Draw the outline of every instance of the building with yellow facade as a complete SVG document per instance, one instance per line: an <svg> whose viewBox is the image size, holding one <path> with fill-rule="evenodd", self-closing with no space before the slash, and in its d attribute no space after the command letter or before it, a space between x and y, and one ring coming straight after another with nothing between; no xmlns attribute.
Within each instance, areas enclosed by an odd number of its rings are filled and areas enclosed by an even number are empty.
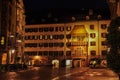
<svg viewBox="0 0 120 80"><path fill-rule="evenodd" d="M107 46L106 39L107 29L109 25L110 21L111 20L87 20L83 21L73 22L63 23L45 24L26 25L25 27L24 40L24 54L26 58L26 63L30 65L46 65L51 64L55 65L79 66L86 66L91 58L98 58L105 59L107 54Z"/></svg>

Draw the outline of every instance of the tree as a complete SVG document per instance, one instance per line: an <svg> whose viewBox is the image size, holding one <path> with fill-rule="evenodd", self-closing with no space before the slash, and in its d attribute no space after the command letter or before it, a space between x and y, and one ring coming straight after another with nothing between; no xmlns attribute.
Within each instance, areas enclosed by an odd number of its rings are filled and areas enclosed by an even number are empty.
<svg viewBox="0 0 120 80"><path fill-rule="evenodd" d="M116 18L112 20L108 28L108 32L107 39L108 44L110 47L110 51L108 52L107 59L107 63L109 68L116 72L119 76L119 80L120 80L120 17L116 17Z"/></svg>

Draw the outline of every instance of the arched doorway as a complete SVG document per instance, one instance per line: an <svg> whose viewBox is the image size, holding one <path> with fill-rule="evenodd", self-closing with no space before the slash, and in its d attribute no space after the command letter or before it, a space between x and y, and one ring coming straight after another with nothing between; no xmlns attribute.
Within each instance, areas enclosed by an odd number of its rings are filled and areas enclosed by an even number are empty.
<svg viewBox="0 0 120 80"><path fill-rule="evenodd" d="M58 68L59 68L59 60L55 59L51 61L53 62L52 63L53 67Z"/></svg>

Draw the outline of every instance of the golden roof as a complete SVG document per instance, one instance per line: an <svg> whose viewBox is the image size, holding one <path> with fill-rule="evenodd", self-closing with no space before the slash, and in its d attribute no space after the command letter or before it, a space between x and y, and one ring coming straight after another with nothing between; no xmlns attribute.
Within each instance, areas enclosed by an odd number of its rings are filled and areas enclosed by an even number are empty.
<svg viewBox="0 0 120 80"><path fill-rule="evenodd" d="M82 34L80 35L85 34L87 35L87 32L84 25L75 25L72 31L71 30L71 34L76 35Z"/></svg>

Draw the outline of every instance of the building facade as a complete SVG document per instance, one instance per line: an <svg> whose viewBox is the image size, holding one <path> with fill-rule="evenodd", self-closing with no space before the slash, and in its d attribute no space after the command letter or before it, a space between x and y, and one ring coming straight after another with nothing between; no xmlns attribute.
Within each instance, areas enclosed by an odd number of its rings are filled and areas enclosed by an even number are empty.
<svg viewBox="0 0 120 80"><path fill-rule="evenodd" d="M109 6L110 11L111 15L111 19L114 19L118 16L120 16L120 0L106 0Z"/></svg>
<svg viewBox="0 0 120 80"><path fill-rule="evenodd" d="M23 48L24 44L24 39L23 38L24 34L23 36L24 32L25 18L25 12L24 7L23 0L18 0L17 3L17 20L16 24L17 22L16 27L17 27L16 32L16 55L17 53L16 57L17 59L16 62L18 63L22 63L20 64L24 63L23 54L24 46Z"/></svg>
<svg viewBox="0 0 120 80"><path fill-rule="evenodd" d="M8 62L6 61L8 57L7 54L8 56L7 52L8 54L8 47L7 46L9 45L8 40L9 34L10 32L14 32L15 28L14 30L15 26L15 23L14 22L16 18L15 16L12 16L16 14L15 11L12 15L12 12L15 10L12 10L12 6L16 5L14 3L14 2L6 0L1 0L0 4L2 5L0 5L1 7L0 11L1 9L1 13L0 17L1 15L0 22L1 20L0 31L0 43L1 41L0 48L0 57L1 55L0 59L0 63L2 64L6 64Z"/></svg>
<svg viewBox="0 0 120 80"><path fill-rule="evenodd" d="M100 58L102 59L106 57L107 51L107 45L106 40L107 28L110 22L110 20L88 20L84 21L75 22L65 23L61 23L49 24L27 25L25 26L24 41L24 53L26 58L26 63L30 65L47 65L49 64L65 66L86 66L91 58Z"/></svg>
<svg viewBox="0 0 120 80"><path fill-rule="evenodd" d="M22 25L23 28L23 26L25 22L23 23L19 21L25 21L25 19L23 19L23 16L20 16L25 14L23 14L24 8L24 7L21 8L19 7L20 5L23 6L22 0L0 0L0 5L1 3L0 8L1 8L0 11L1 9L0 14L0 57L1 55L0 60L1 58L0 63L3 64L14 64L16 62L17 58L18 48L17 46L21 47L20 46L15 44L17 44L18 36L18 34L21 34L21 31L24 29L20 29L18 32L18 28L21 27L21 26L17 26L20 25ZM20 11L21 9L21 13L18 13ZM19 15L17 14L21 14Z"/></svg>

